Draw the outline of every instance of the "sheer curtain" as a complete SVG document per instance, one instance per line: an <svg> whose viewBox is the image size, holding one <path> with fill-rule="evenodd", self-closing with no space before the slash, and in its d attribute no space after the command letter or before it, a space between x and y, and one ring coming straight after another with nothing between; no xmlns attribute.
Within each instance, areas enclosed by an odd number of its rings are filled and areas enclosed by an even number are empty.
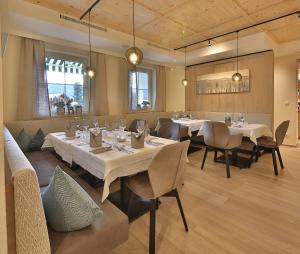
<svg viewBox="0 0 300 254"><path fill-rule="evenodd" d="M133 69L128 63L126 60L127 59L119 58L120 73L119 78L120 89L121 89L123 96L123 100L122 105L123 103L122 111L125 115L125 113L129 113L131 112L131 108L133 97L132 90L129 86L129 78L133 76L129 74L130 69L131 70L133 70Z"/></svg>
<svg viewBox="0 0 300 254"><path fill-rule="evenodd" d="M166 111L166 70L164 66L156 66L156 80L155 99L155 108L154 106L155 111Z"/></svg>
<svg viewBox="0 0 300 254"><path fill-rule="evenodd" d="M50 117L49 99L48 96L48 89L46 77L45 66L45 44L44 42L31 39L27 38L22 38L22 42L20 58L19 65L19 85L18 90L17 113L17 120L30 120L36 118Z"/></svg>
<svg viewBox="0 0 300 254"><path fill-rule="evenodd" d="M108 115L108 101L107 86L106 65L106 58L104 54L93 52L92 55L92 66L94 69L96 73L94 80L91 81L91 85L90 89L91 93L90 104L90 110L96 115Z"/></svg>

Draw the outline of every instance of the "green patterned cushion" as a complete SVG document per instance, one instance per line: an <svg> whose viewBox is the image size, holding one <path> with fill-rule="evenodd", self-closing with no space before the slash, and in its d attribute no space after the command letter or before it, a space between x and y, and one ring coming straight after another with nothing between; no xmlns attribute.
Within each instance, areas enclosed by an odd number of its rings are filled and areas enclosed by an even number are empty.
<svg viewBox="0 0 300 254"><path fill-rule="evenodd" d="M31 139L29 135L25 130L24 128L23 128L16 139L16 141L19 146L24 153L29 151L29 146Z"/></svg>
<svg viewBox="0 0 300 254"><path fill-rule="evenodd" d="M57 166L51 181L49 185L42 194L42 199L46 217L48 223L54 230L58 231L67 232L81 229L90 225L103 214L99 207L79 184L72 178L64 172Z"/></svg>
<svg viewBox="0 0 300 254"><path fill-rule="evenodd" d="M31 141L29 145L29 149L30 151L34 151L41 150L41 148L43 144L45 136L42 130L40 129L42 128L39 128L33 139Z"/></svg>

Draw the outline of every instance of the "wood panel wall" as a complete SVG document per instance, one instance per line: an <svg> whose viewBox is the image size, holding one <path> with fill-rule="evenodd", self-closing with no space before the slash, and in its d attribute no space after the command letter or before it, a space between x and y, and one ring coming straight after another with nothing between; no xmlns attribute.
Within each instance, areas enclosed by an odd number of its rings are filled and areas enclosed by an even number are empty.
<svg viewBox="0 0 300 254"><path fill-rule="evenodd" d="M234 72L236 65L235 59L220 61L189 67L187 69L187 79L189 80L189 84L186 89L186 98L185 102L187 111L218 112L236 112L259 113L273 114L274 104L274 55L272 51L268 51L239 58L239 69L250 69L250 92L227 94L196 95L196 82L197 76L201 75L224 72L230 71Z"/></svg>

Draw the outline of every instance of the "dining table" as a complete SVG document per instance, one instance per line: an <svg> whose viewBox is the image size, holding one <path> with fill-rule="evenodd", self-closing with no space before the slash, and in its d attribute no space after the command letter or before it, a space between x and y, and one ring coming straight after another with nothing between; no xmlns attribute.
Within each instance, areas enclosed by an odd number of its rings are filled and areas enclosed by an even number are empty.
<svg viewBox="0 0 300 254"><path fill-rule="evenodd" d="M209 120L199 119L181 118L177 119L173 119L171 120L175 123L181 124L179 125L188 127L188 134L191 138L192 134L192 132L200 130L204 122Z"/></svg>
<svg viewBox="0 0 300 254"><path fill-rule="evenodd" d="M105 130L102 135L103 142L101 148L92 148L90 145L89 138L82 138L81 136L77 135L73 138L66 137L65 132L60 132L50 133L46 135L45 140L41 149L53 148L57 154L61 156L62 160L70 164L71 165L75 163L96 177L103 180L104 182L102 197L102 202L109 196L111 183L116 179L132 175L147 170L150 164L152 159L160 150L164 146L176 143L177 141L156 137L150 136L144 144L144 147L139 149L135 149L131 147L131 138L130 133L127 133L125 142L113 142L113 133Z"/></svg>
<svg viewBox="0 0 300 254"><path fill-rule="evenodd" d="M263 136L272 136L272 132L269 126L265 124L245 123L239 122L235 122L228 126L228 127L231 134L236 134L240 133L244 136L242 137L248 137L256 146L257 144L257 139ZM197 135L199 136L203 135L203 125L202 125L199 130Z"/></svg>

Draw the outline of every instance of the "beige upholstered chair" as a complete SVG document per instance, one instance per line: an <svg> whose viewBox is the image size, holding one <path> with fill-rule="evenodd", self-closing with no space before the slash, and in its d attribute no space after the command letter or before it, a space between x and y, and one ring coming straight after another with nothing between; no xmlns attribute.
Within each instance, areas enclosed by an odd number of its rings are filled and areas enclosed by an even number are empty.
<svg viewBox="0 0 300 254"><path fill-rule="evenodd" d="M138 196L142 198L150 200L150 223L149 246L149 253L151 254L155 253L155 215L158 198L162 196L169 196L176 197L179 208L186 231L188 231L188 227L181 204L178 192L177 187L182 184L182 181L184 169L187 162L187 151L190 141L185 141L183 142L174 144L163 147L153 159L147 171L140 173L129 178L127 184L130 190ZM130 202L129 203L129 209L130 207Z"/></svg>
<svg viewBox="0 0 300 254"><path fill-rule="evenodd" d="M175 123L171 122L166 122L162 124L157 132L157 136L163 138L175 140L179 140L180 138L180 124Z"/></svg>
<svg viewBox="0 0 300 254"><path fill-rule="evenodd" d="M137 130L137 122L140 121L144 121L146 126L147 121L143 119L134 119L131 123L128 130L131 132L137 132L135 133L139 132Z"/></svg>
<svg viewBox="0 0 300 254"><path fill-rule="evenodd" d="M202 171L204 166L208 151L212 149L215 153L214 159L216 162L217 152L220 151L224 153L226 165L227 177L230 178L229 157L228 152L236 148L241 144L242 140L242 134L231 135L229 130L227 126L222 122L218 122L208 121L203 124L204 141L206 145L205 153L201 167Z"/></svg>
<svg viewBox="0 0 300 254"><path fill-rule="evenodd" d="M257 140L257 147L258 151L256 157L256 162L258 159L258 155L260 150L262 150L266 152L271 152L273 161L274 173L277 177L278 173L276 155L275 150L277 153L281 168L283 169L284 167L282 159L280 152L279 147L283 142L286 135L286 133L288 129L290 121L288 120L283 122L277 127L277 128L275 132L275 139L274 141L272 137L268 137L266 136L262 137Z"/></svg>
<svg viewBox="0 0 300 254"><path fill-rule="evenodd" d="M172 119L170 118L163 118L159 117L157 120L157 124L155 130L156 130L156 134L154 135L158 135L158 132L162 125L166 124L167 123L173 123ZM188 136L188 128L187 126L179 125L180 127L179 134L179 138L182 140L186 140Z"/></svg>

